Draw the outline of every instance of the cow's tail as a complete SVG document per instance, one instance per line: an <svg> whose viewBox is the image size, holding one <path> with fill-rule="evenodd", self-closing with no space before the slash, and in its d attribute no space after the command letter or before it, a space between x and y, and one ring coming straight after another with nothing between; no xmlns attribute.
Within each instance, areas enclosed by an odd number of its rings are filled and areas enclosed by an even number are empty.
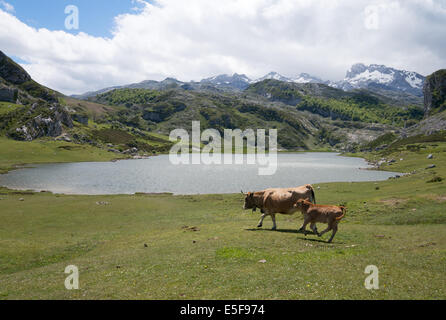
<svg viewBox="0 0 446 320"><path fill-rule="evenodd" d="M309 189L311 191L312 201L315 205L316 203L316 201L314 189L311 185L307 185L307 189Z"/></svg>
<svg viewBox="0 0 446 320"><path fill-rule="evenodd" d="M340 207L342 211L342 215L336 218L337 221L339 221L345 217L346 213L346 208L343 206Z"/></svg>

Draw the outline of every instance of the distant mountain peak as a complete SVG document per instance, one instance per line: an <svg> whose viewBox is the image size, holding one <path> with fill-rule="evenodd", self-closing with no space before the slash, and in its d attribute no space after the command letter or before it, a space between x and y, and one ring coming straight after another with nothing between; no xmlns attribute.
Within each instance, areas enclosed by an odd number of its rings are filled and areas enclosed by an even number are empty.
<svg viewBox="0 0 446 320"><path fill-rule="evenodd" d="M177 82L181 82L175 78L171 77L168 77L162 81Z"/></svg>
<svg viewBox="0 0 446 320"><path fill-rule="evenodd" d="M262 81L271 79L281 81L287 82L291 82L291 79L280 74L274 71L271 71L271 72L264 76L254 81L255 82L260 82Z"/></svg>
<svg viewBox="0 0 446 320"><path fill-rule="evenodd" d="M249 85L251 81L246 75L234 73L233 75L223 74L215 76L201 80L200 84L201 83L210 84L216 86L217 88L220 87L224 88L231 87L237 89L242 90L246 89Z"/></svg>
<svg viewBox="0 0 446 320"><path fill-rule="evenodd" d="M297 77L292 79L292 82L299 83L321 83L325 84L328 82L316 77L311 75L307 73L302 73Z"/></svg>
<svg viewBox="0 0 446 320"><path fill-rule="evenodd" d="M413 71L400 70L383 65L375 64L366 65L362 63L358 63L353 65L347 72L344 80L332 84L332 86L346 90L359 89L359 88L374 89L378 89L403 92L418 96L422 96L422 90L425 77Z"/></svg>

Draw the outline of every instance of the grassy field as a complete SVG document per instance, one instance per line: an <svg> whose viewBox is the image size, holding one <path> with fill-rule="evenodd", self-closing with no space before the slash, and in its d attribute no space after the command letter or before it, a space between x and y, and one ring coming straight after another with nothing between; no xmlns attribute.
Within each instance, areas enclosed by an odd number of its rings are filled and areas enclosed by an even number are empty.
<svg viewBox="0 0 446 320"><path fill-rule="evenodd" d="M332 244L325 243L330 233L320 239L314 236L304 236L295 232L302 222L300 215L278 217L278 231L271 231L272 223L266 219L262 229L255 228L260 215L241 209L243 202L242 195L170 196L166 195L102 196L69 196L0 190L0 299L446 299L446 181L427 183L434 177L446 178L446 143L437 143L409 151L403 148L385 157L396 160L395 164L383 168L395 171L416 173L383 182L319 184L315 186L318 203L347 204L348 212ZM64 268L69 265L78 265L80 273L80 290L67 291L64 286ZM379 267L379 290L366 290L364 270L369 264ZM2 156L1 165L14 163L11 155ZM380 155L366 154L370 158L380 159ZM435 159L426 159L431 152ZM432 164L437 166L432 169L425 168Z"/></svg>
<svg viewBox="0 0 446 320"><path fill-rule="evenodd" d="M0 174L23 164L67 162L102 161L108 161L118 157L116 154L97 148L86 145L79 145L72 143L48 140L37 140L30 142L25 142L17 141L0 136Z"/></svg>

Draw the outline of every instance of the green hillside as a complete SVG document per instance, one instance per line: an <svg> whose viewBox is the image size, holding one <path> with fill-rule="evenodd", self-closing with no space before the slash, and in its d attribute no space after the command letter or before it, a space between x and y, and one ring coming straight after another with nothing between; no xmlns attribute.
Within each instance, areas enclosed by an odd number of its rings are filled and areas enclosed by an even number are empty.
<svg viewBox="0 0 446 320"><path fill-rule="evenodd" d="M89 99L90 101L122 108L110 118L114 121L145 130L168 134L172 129L181 128L189 130L193 120L201 121L202 129L214 128L222 132L226 128L231 129L238 128L243 129L252 128L279 129L279 147L290 150L302 150L314 148L335 147L342 148L353 143L364 143L377 138L380 134L398 127L408 126L417 123L423 116L423 110L416 106L398 106L389 103L389 99L361 90L354 92L347 92L324 85L316 84L305 84L301 85L271 80L266 80L249 86L244 92L187 91L180 89L164 90L160 91L144 89L116 89ZM376 124L379 130L370 127L371 124ZM353 141L344 141L352 136Z"/></svg>

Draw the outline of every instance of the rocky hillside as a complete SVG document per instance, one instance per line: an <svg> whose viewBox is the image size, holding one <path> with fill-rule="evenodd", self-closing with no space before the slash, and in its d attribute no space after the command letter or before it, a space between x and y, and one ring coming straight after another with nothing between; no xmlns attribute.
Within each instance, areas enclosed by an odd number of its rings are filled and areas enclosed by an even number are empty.
<svg viewBox="0 0 446 320"><path fill-rule="evenodd" d="M61 140L69 143L86 144L105 149L115 153L133 155L167 151L172 145L168 138L145 132L134 126L128 126L114 119L123 120L117 115L120 109L100 104L68 98L33 81L31 77L22 67L0 52L0 135L16 140L31 141L36 139L45 140ZM66 148L73 148L68 144Z"/></svg>
<svg viewBox="0 0 446 320"><path fill-rule="evenodd" d="M362 146L361 149L365 151L378 150L385 150L395 148L395 146L404 146L413 147L413 143L430 142L442 142L446 141L446 70L442 69L435 72L427 77L423 87L424 97L424 118L419 122L407 128L400 130L398 134L392 133L387 133L375 140Z"/></svg>
<svg viewBox="0 0 446 320"><path fill-rule="evenodd" d="M263 128L267 129L276 128L279 132L279 144L281 148L291 150L302 150L320 148L348 149L371 140L387 132L396 130L411 122L415 123L423 117L423 110L415 106L392 105L395 101L372 92L360 91L346 92L326 85L310 83L300 84L270 79L252 84L242 92L186 90L180 87L167 90L129 89L117 89L103 93L89 99L94 102L124 108L113 116L113 121L152 132L168 135L172 129L181 128L190 130L192 120L201 120L202 129L214 128L222 132L226 128Z"/></svg>
<svg viewBox="0 0 446 320"><path fill-rule="evenodd" d="M20 66L0 51L0 106L5 109L0 114L0 131L10 137L19 140L24 140L29 141L39 137L49 136L56 137L63 133L63 128L73 126L70 114L59 103L58 93L43 86L33 81L30 75Z"/></svg>
<svg viewBox="0 0 446 320"><path fill-rule="evenodd" d="M431 75L427 77L423 88L424 96L425 111L426 115L430 115L446 110L446 69L442 69L437 71Z"/></svg>
<svg viewBox="0 0 446 320"><path fill-rule="evenodd" d="M423 120L407 130L407 136L424 135L430 135L442 131L446 131L446 70L442 69L435 72L427 77L423 88L424 94L424 108L425 116Z"/></svg>

